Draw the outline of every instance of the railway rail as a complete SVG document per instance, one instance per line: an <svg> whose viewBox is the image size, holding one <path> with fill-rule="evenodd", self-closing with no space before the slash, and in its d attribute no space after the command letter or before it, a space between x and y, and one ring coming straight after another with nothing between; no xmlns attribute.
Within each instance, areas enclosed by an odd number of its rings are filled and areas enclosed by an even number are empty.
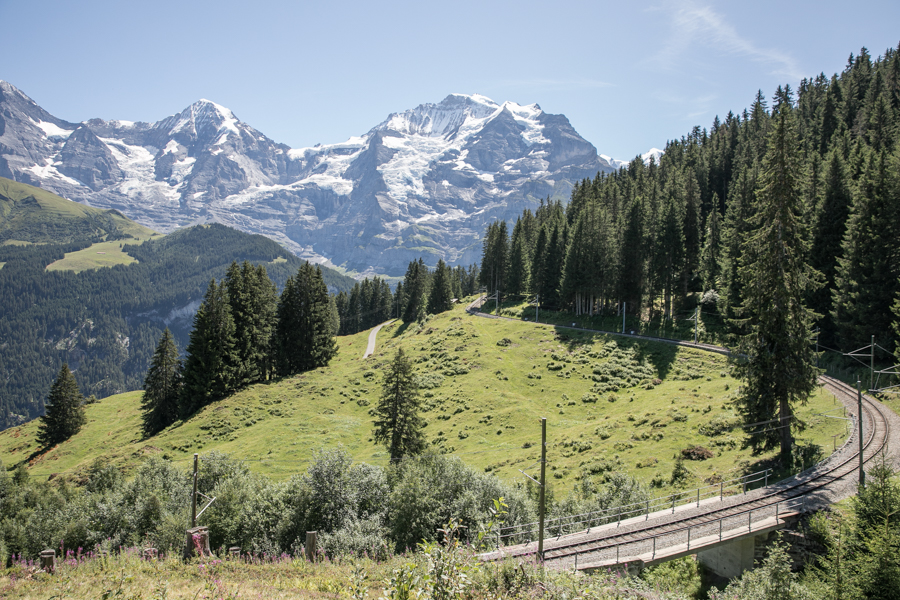
<svg viewBox="0 0 900 600"><path fill-rule="evenodd" d="M859 431L857 418L864 421L863 462L870 465L885 448L890 435L890 411L870 396L862 396L862 415L857 414L857 389L829 376L820 376L820 383L843 403L854 422L853 432L842 447L825 460L797 475L781 481L745 493L702 500L698 491L696 500L664 510L635 515L633 509L627 512L628 517L585 529L544 539L544 562L552 565L583 568L621 564L640 556L654 558L671 547L690 552L693 537L695 550L699 545L754 533L765 527L776 527L779 519L825 506L832 501L833 487L846 485L859 475ZM504 547L481 556L485 560L512 557L533 556L537 550L537 540ZM631 335L627 337L674 343L719 353L729 353L727 349L711 345ZM612 521L608 515L603 520Z"/></svg>

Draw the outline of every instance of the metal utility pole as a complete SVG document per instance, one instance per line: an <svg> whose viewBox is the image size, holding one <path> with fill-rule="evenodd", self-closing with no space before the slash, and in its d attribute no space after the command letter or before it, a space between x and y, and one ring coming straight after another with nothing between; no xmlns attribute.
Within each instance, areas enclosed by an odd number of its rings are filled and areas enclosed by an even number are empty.
<svg viewBox="0 0 900 600"><path fill-rule="evenodd" d="M536 313L535 322L539 322L539 294L536 294L536 302L535 300Z"/></svg>
<svg viewBox="0 0 900 600"><path fill-rule="evenodd" d="M625 321L626 307L627 305L624 301L622 304L622 328L621 333L624 334L625 332Z"/></svg>
<svg viewBox="0 0 900 600"><path fill-rule="evenodd" d="M870 383L869 390L872 390L874 387L874 355L876 346L875 343L875 337L873 334L871 337L870 366Z"/></svg>
<svg viewBox="0 0 900 600"><path fill-rule="evenodd" d="M546 455L546 418L541 417L541 422L542 436L541 447L540 489L539 494L539 525L538 556L540 561L543 562L544 523L545 513L545 477Z"/></svg>
<svg viewBox="0 0 900 600"><path fill-rule="evenodd" d="M695 319L695 328L694 343L696 344L698 341L698 331L699 317L700 307L698 306L695 310L694 321Z"/></svg>
<svg viewBox="0 0 900 600"><path fill-rule="evenodd" d="M863 425L862 420L863 416L862 411L862 404L861 383L858 377L857 387L858 397L858 417L859 439L859 484L861 487L865 487L865 474L863 466L864 459L863 454Z"/></svg>
<svg viewBox="0 0 900 600"><path fill-rule="evenodd" d="M197 496L198 474L198 454L194 453L193 474L193 484L191 516L191 528L195 528L197 525Z"/></svg>

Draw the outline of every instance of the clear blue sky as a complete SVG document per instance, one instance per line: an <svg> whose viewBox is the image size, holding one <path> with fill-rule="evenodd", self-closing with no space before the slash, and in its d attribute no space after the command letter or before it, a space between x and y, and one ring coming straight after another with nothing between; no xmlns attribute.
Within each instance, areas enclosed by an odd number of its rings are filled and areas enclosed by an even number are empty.
<svg viewBox="0 0 900 600"><path fill-rule="evenodd" d="M624 160L687 133L693 125L709 126L715 116L748 107L758 88L769 98L779 83L796 86L802 78L842 70L850 53L865 45L875 57L900 43L900 1L804 1L708 2L488 1L421 2L265 0L245 1L0 0L0 21L3 25L0 75L56 116L73 122L94 118L157 121L203 97L233 109L236 116L275 140L296 147L338 142L364 133L391 113L443 99L448 93L481 93L499 102L539 103L546 112L565 114L579 132L605 154Z"/></svg>

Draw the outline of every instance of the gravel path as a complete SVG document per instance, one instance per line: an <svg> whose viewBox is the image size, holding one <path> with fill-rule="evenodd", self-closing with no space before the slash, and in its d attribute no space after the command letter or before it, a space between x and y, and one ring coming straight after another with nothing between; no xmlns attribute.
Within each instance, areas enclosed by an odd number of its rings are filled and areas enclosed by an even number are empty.
<svg viewBox="0 0 900 600"><path fill-rule="evenodd" d="M364 359L370 357L374 352L376 343L376 339L377 335L381 328L394 322L397 319L392 319L375 327L370 333L368 338L368 342L366 350L362 358Z"/></svg>

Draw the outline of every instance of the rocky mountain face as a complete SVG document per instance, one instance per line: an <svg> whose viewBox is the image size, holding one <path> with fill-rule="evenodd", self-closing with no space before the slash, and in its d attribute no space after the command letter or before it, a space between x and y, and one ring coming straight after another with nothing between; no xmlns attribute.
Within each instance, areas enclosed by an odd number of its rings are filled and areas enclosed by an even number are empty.
<svg viewBox="0 0 900 600"><path fill-rule="evenodd" d="M534 209L544 197L567 198L574 182L617 167L578 134L564 116L544 113L538 105L499 104L481 95L450 95L438 104L426 104L390 116L367 133L339 144L291 150L242 122L228 109L204 99L158 123L92 120L81 123L69 123L47 113L14 86L0 80L0 176L39 186L71 199L100 208L115 208L142 224L164 232L199 222L218 222L275 239L300 256L366 274L403 275L409 261L422 256L430 266L442 258L451 265L478 262L486 224L496 219L513 220L527 207Z"/></svg>

